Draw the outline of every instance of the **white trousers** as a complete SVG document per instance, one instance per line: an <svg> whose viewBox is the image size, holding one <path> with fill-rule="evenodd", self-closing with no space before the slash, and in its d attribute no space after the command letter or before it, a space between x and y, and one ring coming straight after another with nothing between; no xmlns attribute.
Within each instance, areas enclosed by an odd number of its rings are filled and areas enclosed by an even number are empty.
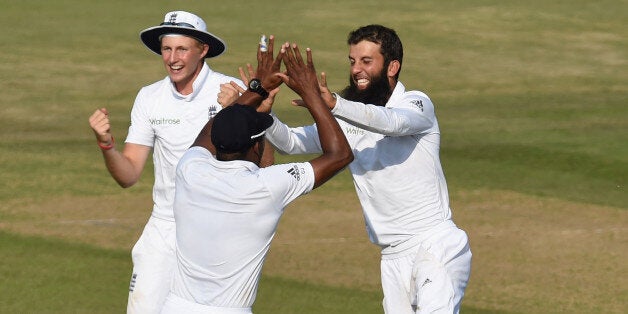
<svg viewBox="0 0 628 314"><path fill-rule="evenodd" d="M382 254L381 267L382 286L384 294L383 306L386 314L458 313L470 275L472 253L469 246L467 234L450 222L441 226L437 226L418 242L414 249L392 254Z"/></svg>
<svg viewBox="0 0 628 314"><path fill-rule="evenodd" d="M174 221L169 221L150 216L141 236L132 249L133 272L129 289L127 313L140 314L147 314L160 313L171 287L176 265L176 230Z"/></svg>

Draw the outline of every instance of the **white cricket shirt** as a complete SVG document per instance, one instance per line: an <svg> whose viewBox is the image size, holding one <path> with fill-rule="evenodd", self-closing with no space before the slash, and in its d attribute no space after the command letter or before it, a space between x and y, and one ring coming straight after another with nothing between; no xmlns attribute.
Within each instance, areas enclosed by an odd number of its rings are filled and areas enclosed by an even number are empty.
<svg viewBox="0 0 628 314"><path fill-rule="evenodd" d="M432 102L426 94L418 91L406 91L404 86L399 81L385 107L352 102L337 96L337 103L332 112L338 121L353 151L354 161L349 165L358 197L361 203L368 233L372 242L390 250L410 239L421 234L445 220L451 219L447 186L439 157L440 133ZM290 154L317 153L321 151L316 125L290 128L275 118L275 123L268 129L266 136L277 148L280 152Z"/></svg>
<svg viewBox="0 0 628 314"><path fill-rule="evenodd" d="M177 244L177 263L171 293L187 300L201 304L219 307L242 308L251 307L254 301L263 264L285 206L299 196L311 191L314 184L314 172L309 162L273 165L265 168L259 168L251 162L239 160L226 162L217 161L209 151L201 147L191 147L182 158L177 168L176 181L176 193L174 207Z"/></svg>
<svg viewBox="0 0 628 314"><path fill-rule="evenodd" d="M153 147L154 176L153 199L154 203L152 215L162 219L173 221L174 178L176 166L180 158L191 145L205 125L222 107L217 101L217 95L220 91L220 84L227 83L234 81L243 86L240 80L211 70L205 63L193 84L193 92L188 95L183 95L177 92L169 77L142 88L137 96L131 112L131 123L125 143L133 143Z"/></svg>

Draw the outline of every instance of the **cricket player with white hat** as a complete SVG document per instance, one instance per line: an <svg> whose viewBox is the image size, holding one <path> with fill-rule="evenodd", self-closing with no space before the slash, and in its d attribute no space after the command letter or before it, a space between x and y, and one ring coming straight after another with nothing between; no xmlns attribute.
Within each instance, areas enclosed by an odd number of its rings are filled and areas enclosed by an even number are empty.
<svg viewBox="0 0 628 314"><path fill-rule="evenodd" d="M133 270L130 282L127 313L158 313L162 308L170 288L176 262L175 251L175 227L173 210L175 169L180 158L189 147L205 124L223 108L218 102L220 85L234 80L242 86L241 80L213 71L204 60L221 55L227 49L223 40L207 31L206 23L197 15L183 11L173 11L165 14L164 20L160 25L143 30L140 34L141 40L154 54L161 55L168 77L142 88L138 93L131 111L131 122L123 150L117 150L110 127L110 118L106 108L99 108L94 112L89 121L103 155L107 169L118 184L125 188L132 186L138 181L152 150L154 169L153 206L151 215L139 239L132 250ZM264 164L272 164L272 151L270 156L266 154Z"/></svg>

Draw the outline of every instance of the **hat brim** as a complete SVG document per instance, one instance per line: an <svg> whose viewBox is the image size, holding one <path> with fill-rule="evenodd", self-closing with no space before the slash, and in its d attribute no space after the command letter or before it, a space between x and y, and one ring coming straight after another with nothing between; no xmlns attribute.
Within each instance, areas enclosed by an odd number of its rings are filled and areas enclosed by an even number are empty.
<svg viewBox="0 0 628 314"><path fill-rule="evenodd" d="M145 46L155 53L161 56L161 49L160 36L167 34L179 34L191 37L209 45L209 50L205 56L205 58L210 58L218 56L226 50L226 45L220 38L210 33L186 27L172 26L157 26L148 28L140 32L140 37Z"/></svg>

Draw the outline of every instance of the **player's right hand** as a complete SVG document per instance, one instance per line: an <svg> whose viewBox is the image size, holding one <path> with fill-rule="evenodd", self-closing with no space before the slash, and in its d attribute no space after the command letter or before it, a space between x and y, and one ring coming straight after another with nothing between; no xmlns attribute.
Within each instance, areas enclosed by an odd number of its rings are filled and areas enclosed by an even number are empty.
<svg viewBox="0 0 628 314"><path fill-rule="evenodd" d="M236 83L236 82L232 81L229 83L220 84L220 91L217 95L217 100L220 105L224 108L232 105L235 101L245 90Z"/></svg>
<svg viewBox="0 0 628 314"><path fill-rule="evenodd" d="M110 132L110 123L107 108L100 108L95 111L89 118L90 127L91 127L96 137L99 142L104 144L108 144L112 142L112 136Z"/></svg>

